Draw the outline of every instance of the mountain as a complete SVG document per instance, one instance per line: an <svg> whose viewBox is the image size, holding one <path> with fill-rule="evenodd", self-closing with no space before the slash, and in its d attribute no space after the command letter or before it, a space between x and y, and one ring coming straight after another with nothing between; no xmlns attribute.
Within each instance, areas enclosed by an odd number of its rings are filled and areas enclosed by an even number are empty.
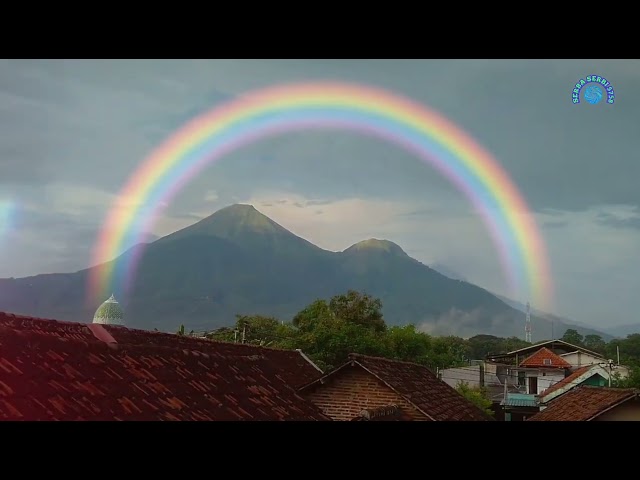
<svg viewBox="0 0 640 480"><path fill-rule="evenodd" d="M609 328L605 331L610 334L617 337L624 338L631 334L640 334L640 324L637 323L635 324L626 325Z"/></svg>
<svg viewBox="0 0 640 480"><path fill-rule="evenodd" d="M401 247L390 241L371 239L357 243L340 253L324 250L297 236L248 205L231 205L186 228L147 244L137 246L110 262L115 270L121 270L135 251L143 249L132 291L126 299L116 287L115 295L125 309L126 323L132 327L175 331L180 324L195 330L233 324L236 314L263 314L289 320L302 308L318 298L325 298L354 289L382 298L385 321L391 325L416 324L424 330L436 334L474 335L479 333L522 337L525 315L486 290L464 281L450 278L408 256ZM0 279L0 310L30 315L84 322L90 322L98 305L85 307L85 287L90 268L74 273L44 275L15 279ZM535 339L550 338L549 320L535 317L533 323Z"/></svg>
<svg viewBox="0 0 640 480"><path fill-rule="evenodd" d="M548 325L552 330L551 336L555 338L560 338L567 329L573 329L583 336L590 335L598 335L604 340L608 342L617 336L608 329L597 330L591 326L577 321L538 310L532 307L531 310L531 315L548 321ZM508 298L496 294L497 297L512 307L522 312L526 312L526 305Z"/></svg>

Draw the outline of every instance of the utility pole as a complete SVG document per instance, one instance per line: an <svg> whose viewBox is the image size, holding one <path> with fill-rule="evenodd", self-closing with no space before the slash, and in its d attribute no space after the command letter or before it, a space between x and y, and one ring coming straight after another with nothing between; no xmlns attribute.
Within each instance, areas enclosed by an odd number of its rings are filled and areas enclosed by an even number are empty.
<svg viewBox="0 0 640 480"><path fill-rule="evenodd" d="M243 328L242 335L242 342L244 345L245 341L246 329L246 324Z"/></svg>
<svg viewBox="0 0 640 480"><path fill-rule="evenodd" d="M532 339L531 319L530 312L530 306L529 302L527 302L526 309L525 331L525 341L530 343L532 342L531 337Z"/></svg>
<svg viewBox="0 0 640 480"><path fill-rule="evenodd" d="M479 366L479 384L482 389L485 385L485 367L483 362L481 362Z"/></svg>

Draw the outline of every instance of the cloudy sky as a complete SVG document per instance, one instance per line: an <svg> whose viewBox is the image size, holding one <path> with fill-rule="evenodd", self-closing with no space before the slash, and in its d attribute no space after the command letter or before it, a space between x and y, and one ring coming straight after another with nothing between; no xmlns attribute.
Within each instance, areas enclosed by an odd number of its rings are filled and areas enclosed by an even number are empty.
<svg viewBox="0 0 640 480"><path fill-rule="evenodd" d="M155 146L192 117L252 89L284 82L324 79L366 83L404 94L441 112L489 150L505 168L529 204L547 244L556 288L555 313L600 327L637 322L634 297L640 288L640 101L640 60L523 61L263 60L36 61L0 60L0 277L19 277L42 273L80 270L88 265L96 236L123 183ZM293 232L328 250L342 250L362 239L373 237L393 240L414 257L428 264L439 264L496 293L510 294L492 242L467 201L438 173L395 146L351 133L297 132L245 146L210 167L175 198L150 235L163 236L232 203L249 203ZM607 77L616 89L616 105L571 104L571 90L577 79L592 73Z"/></svg>

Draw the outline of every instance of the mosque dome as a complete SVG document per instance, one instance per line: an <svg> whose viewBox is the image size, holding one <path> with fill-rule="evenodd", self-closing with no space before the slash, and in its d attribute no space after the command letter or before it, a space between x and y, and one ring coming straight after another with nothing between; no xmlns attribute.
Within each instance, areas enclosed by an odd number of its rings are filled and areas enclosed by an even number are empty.
<svg viewBox="0 0 640 480"><path fill-rule="evenodd" d="M124 311L112 294L109 299L102 303L96 311L92 323L118 325L124 325Z"/></svg>

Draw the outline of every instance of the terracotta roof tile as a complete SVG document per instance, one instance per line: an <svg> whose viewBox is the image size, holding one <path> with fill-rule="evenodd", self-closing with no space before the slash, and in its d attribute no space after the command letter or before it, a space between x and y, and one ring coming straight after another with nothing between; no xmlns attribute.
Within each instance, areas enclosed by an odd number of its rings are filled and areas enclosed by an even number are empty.
<svg viewBox="0 0 640 480"><path fill-rule="evenodd" d="M554 384L542 392L542 397L546 396L566 386L570 386L571 384L576 382L577 378L586 373L593 368L593 364L579 368L571 374L560 381Z"/></svg>
<svg viewBox="0 0 640 480"><path fill-rule="evenodd" d="M173 335L139 331L132 332L123 327L97 327L97 331L108 335L95 335L90 325L31 318L0 313L0 420L330 420L313 405L301 397L286 381L280 358L302 358L297 351L287 355L275 352L276 361L271 361L272 349L232 344L223 344ZM103 339L113 337L117 343L108 343Z"/></svg>
<svg viewBox="0 0 640 480"><path fill-rule="evenodd" d="M323 372L316 366L309 361L298 351L277 349L244 344L215 341L202 338L183 336L161 332L154 332L134 329L113 325L104 325L105 329L111 334L118 343L122 343L173 346L180 346L184 348L197 348L205 352L212 350L230 356L259 355L268 356L270 362L277 366L286 382L297 388L322 376Z"/></svg>
<svg viewBox="0 0 640 480"><path fill-rule="evenodd" d="M588 386L584 385L578 387L559 397L551 401L545 409L528 419L527 421L589 421L603 413L610 408L616 405L634 398L638 397L639 391L635 389L623 389Z"/></svg>
<svg viewBox="0 0 640 480"><path fill-rule="evenodd" d="M454 389L438 378L426 367L418 364L356 354L349 354L349 360L355 362L425 413L437 421L487 421L493 419L467 400ZM333 372L337 372L341 369L337 369Z"/></svg>
<svg viewBox="0 0 640 480"><path fill-rule="evenodd" d="M570 368L571 366L568 362L547 348L543 347L520 363L519 367L546 368Z"/></svg>

